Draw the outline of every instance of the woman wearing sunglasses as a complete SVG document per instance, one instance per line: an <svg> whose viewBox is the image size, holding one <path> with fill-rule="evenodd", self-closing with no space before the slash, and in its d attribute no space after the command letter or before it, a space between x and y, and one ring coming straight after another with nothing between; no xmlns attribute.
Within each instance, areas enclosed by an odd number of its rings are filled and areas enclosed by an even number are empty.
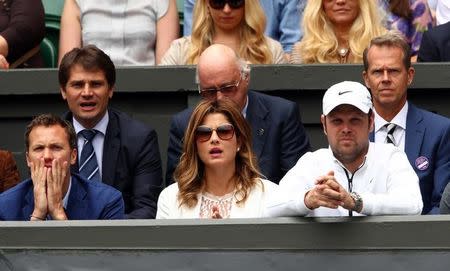
<svg viewBox="0 0 450 271"><path fill-rule="evenodd" d="M251 129L237 107L231 100L226 99L218 101L203 100L194 110L184 137L183 153L174 174L176 182L165 189L161 192L158 202L157 218L231 218L260 217L264 216L265 204L278 185L260 178L255 159L251 146Z"/></svg>
<svg viewBox="0 0 450 271"><path fill-rule="evenodd" d="M173 41L169 49L163 57L161 64L166 65L177 65L196 64L201 53L209 46L216 43L224 44L235 50L239 57L253 64L276 64L285 63L284 53L280 43L264 35L266 21L264 13L260 5L259 0L197 0L194 7L193 26L192 35L181 38Z"/></svg>

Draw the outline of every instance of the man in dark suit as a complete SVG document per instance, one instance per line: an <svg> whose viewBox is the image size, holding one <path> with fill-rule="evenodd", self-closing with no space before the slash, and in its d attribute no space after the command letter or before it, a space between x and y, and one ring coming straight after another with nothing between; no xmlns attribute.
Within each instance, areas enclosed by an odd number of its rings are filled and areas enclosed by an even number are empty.
<svg viewBox="0 0 450 271"><path fill-rule="evenodd" d="M25 136L26 140L26 160L31 172L31 179L26 180L0 195L0 220L16 220L20 221L33 220L63 220L106 219L121 219L124 215L124 203L120 192L110 186L97 182L88 181L80 176L70 174L70 165L75 163L77 157L76 142L76 134L70 123L56 116L45 114L37 117L28 125Z"/></svg>
<svg viewBox="0 0 450 271"><path fill-rule="evenodd" d="M115 83L115 67L110 58L103 51L92 45L81 48L76 48L64 55L59 68L59 82L62 96L67 102L70 110L64 118L72 122L78 137L78 148L79 156L77 162L72 168L72 172L77 172L89 179L101 181L114 187L122 192L125 204L125 210L126 218L155 218L156 212L157 200L162 187L162 175L161 162L156 131L151 128L119 111L108 108L109 100L112 96ZM87 155L88 149L91 155Z"/></svg>
<svg viewBox="0 0 450 271"><path fill-rule="evenodd" d="M202 97L206 99L219 99L228 98L234 101L239 107L252 128L252 139L253 149L258 159L258 164L263 175L268 179L276 183L280 180L289 169L293 167L299 158L310 149L309 141L300 119L299 109L296 103L277 97L267 95L253 91L247 91L250 78L250 70L246 63L239 59L232 49L224 45L217 44L209 47L200 56L197 68L197 79ZM187 109L174 116L171 124L168 151L168 157L166 177L166 183L173 183L173 173L179 161L182 151L182 140L193 109Z"/></svg>
<svg viewBox="0 0 450 271"><path fill-rule="evenodd" d="M450 61L450 22L437 26L425 32L424 33L422 39L420 48L418 54L418 62L443 62Z"/></svg>
<svg viewBox="0 0 450 271"><path fill-rule="evenodd" d="M412 82L415 71L410 62L410 50L408 45L402 37L395 33L391 32L373 39L363 55L364 67L363 77L367 86L371 90L375 111L375 127L370 139L376 142L383 142L392 143L406 152L409 161L419 178L423 204L422 214L438 214L441 197L445 187L450 179L450 119L418 108L407 101L407 88Z"/></svg>

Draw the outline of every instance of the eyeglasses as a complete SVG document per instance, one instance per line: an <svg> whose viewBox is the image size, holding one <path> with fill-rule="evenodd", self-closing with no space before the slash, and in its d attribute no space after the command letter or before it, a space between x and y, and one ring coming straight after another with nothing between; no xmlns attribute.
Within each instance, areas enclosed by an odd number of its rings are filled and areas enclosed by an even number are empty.
<svg viewBox="0 0 450 271"><path fill-rule="evenodd" d="M223 9L228 2L229 7L233 9L237 9L243 7L245 4L245 0L209 0L209 2L210 6L214 9Z"/></svg>
<svg viewBox="0 0 450 271"><path fill-rule="evenodd" d="M232 124L223 124L214 129L211 128L206 126L200 126L196 129L195 134L196 140L203 142L207 141L211 138L213 131L216 131L218 137L223 140L229 140L233 137L234 133L234 128Z"/></svg>
<svg viewBox="0 0 450 271"><path fill-rule="evenodd" d="M236 83L229 84L218 88L209 88L201 89L199 85L199 92L202 97L208 99L215 99L218 91L219 91L226 96L235 92L236 92L242 79L242 75Z"/></svg>

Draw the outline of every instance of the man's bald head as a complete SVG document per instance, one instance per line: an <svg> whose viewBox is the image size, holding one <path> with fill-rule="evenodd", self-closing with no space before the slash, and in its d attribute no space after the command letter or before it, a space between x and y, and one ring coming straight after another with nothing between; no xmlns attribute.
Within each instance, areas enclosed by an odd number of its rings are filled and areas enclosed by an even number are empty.
<svg viewBox="0 0 450 271"><path fill-rule="evenodd" d="M226 70L236 70L236 72L240 72L240 60L234 50L227 46L222 44L213 44L204 50L200 56L197 67L198 77L199 82L201 81L201 77L206 73L214 71L219 72Z"/></svg>
<svg viewBox="0 0 450 271"><path fill-rule="evenodd" d="M220 44L213 44L204 50L200 56L197 66L197 82L201 91L206 89L218 90L209 98L218 99L225 97L229 98L238 104L243 109L245 105L247 97L247 90L249 79L249 69L246 63L240 59L234 51L234 50L227 46ZM234 88L223 88L227 86L237 86Z"/></svg>

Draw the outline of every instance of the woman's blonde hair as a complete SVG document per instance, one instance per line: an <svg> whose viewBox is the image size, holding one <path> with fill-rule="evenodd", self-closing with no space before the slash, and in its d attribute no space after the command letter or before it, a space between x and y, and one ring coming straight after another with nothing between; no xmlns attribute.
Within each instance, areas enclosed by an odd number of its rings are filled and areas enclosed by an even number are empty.
<svg viewBox="0 0 450 271"><path fill-rule="evenodd" d="M252 150L251 139L251 129L235 103L229 99L225 99L215 101L205 100L201 101L194 110L191 117L184 137L183 150L180 160L174 174L174 178L178 184L179 190L178 198L180 206L185 205L191 208L195 206L198 200L197 195L203 191L205 185L203 177L204 173L204 163L199 159L196 141L196 130L203 122L206 116L211 114L218 113L223 114L234 127L235 131L235 135L240 149L236 154L234 179L236 186L236 199L238 204L244 204L251 190L258 182L262 183L259 178L260 174L257 167L256 160Z"/></svg>
<svg viewBox="0 0 450 271"><path fill-rule="evenodd" d="M304 35L298 47L298 51L303 63L329 63L338 62L337 54L338 48L338 41L333 29L332 23L327 17L323 8L323 1L315 0L313 1L308 1L305 8L303 20L304 31ZM352 26L349 33L349 48L353 56L353 62L358 63L362 63L363 52L370 42L371 39L385 33L386 29L382 26L381 18L379 11L374 0L358 0L360 9L359 13Z"/></svg>
<svg viewBox="0 0 450 271"><path fill-rule="evenodd" d="M244 13L244 19L241 23L240 28L240 34L239 51L237 53L240 57L253 64L272 64L272 54L269 48L268 43L264 34L266 24L266 20L264 12L258 0L245 0ZM200 54L213 43L215 33L213 19L209 13L207 0L197 0L194 7L193 18L193 29L191 37L191 46L187 60L187 64L197 64Z"/></svg>

